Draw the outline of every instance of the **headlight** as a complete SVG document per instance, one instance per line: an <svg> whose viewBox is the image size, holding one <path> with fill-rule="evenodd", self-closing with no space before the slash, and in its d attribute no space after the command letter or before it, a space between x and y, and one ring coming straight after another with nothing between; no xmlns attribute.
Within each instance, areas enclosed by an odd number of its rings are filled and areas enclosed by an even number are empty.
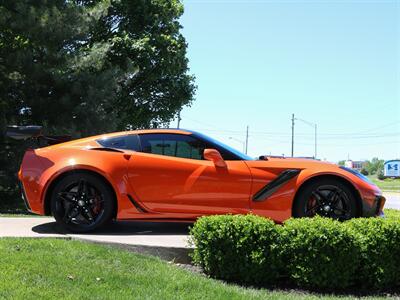
<svg viewBox="0 0 400 300"><path fill-rule="evenodd" d="M359 172L353 169L345 167L346 166L338 166L342 169L356 176L366 182L370 184L375 185L370 179Z"/></svg>

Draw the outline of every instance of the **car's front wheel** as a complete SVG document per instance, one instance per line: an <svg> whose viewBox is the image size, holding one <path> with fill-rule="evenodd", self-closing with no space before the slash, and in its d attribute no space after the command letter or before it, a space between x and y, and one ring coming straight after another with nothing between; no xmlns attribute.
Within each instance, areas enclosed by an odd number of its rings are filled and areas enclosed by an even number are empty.
<svg viewBox="0 0 400 300"><path fill-rule="evenodd" d="M325 178L320 180L316 180L310 184L306 185L299 193L296 198L293 207L293 217L311 217L318 215L339 220L345 220L353 218L358 215L357 200L352 191L347 185L336 179Z"/></svg>
<svg viewBox="0 0 400 300"><path fill-rule="evenodd" d="M86 232L91 231L99 227L111 219L113 213L114 207L113 193L104 181L99 177L89 173L79 172L75 172L67 175L57 183L53 190L51 198L51 210L54 217L59 224L66 229L75 232Z"/></svg>

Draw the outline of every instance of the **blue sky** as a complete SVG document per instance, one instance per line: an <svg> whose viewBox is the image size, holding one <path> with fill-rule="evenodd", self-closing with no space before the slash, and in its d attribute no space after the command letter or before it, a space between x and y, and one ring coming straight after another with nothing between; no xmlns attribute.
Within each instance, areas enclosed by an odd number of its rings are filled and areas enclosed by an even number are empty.
<svg viewBox="0 0 400 300"><path fill-rule="evenodd" d="M318 125L318 158L336 161L349 157L354 160L369 159L376 156L385 159L400 158L400 1L286 1L184 0L185 12L180 21L184 27L182 31L187 40L190 71L195 75L198 88L196 99L192 106L183 109L181 127L202 131L238 149L242 149L247 124L250 132L249 155L269 154L289 156L291 151L291 113L299 118ZM295 131L295 156L312 156L314 152L314 127L296 120ZM176 126L175 120L170 126Z"/></svg>

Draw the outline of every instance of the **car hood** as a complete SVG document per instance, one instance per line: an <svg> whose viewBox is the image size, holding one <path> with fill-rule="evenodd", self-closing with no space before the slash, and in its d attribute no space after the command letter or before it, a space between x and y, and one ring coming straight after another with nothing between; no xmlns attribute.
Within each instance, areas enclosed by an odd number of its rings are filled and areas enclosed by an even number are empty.
<svg viewBox="0 0 400 300"><path fill-rule="evenodd" d="M246 161L247 165L251 168L260 168L262 169L268 167L268 168L285 169L301 169L299 170L308 169L312 169L316 171L332 171L336 172L341 170L336 164L328 162L311 159L301 158L295 158L273 157L265 157L263 160Z"/></svg>

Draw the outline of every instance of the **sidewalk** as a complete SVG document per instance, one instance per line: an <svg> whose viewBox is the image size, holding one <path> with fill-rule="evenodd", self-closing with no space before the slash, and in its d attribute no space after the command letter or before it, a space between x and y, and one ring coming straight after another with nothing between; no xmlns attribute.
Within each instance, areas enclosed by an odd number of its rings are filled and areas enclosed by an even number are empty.
<svg viewBox="0 0 400 300"><path fill-rule="evenodd" d="M57 238L74 239L116 246L137 252L159 256L163 259L184 263L190 262L188 255L191 249L188 243L188 224L180 223L159 223L137 222L114 222L103 229L92 234L71 234L64 231L56 224L53 218L23 217L0 217L0 237L21 237L44 238L48 237Z"/></svg>

